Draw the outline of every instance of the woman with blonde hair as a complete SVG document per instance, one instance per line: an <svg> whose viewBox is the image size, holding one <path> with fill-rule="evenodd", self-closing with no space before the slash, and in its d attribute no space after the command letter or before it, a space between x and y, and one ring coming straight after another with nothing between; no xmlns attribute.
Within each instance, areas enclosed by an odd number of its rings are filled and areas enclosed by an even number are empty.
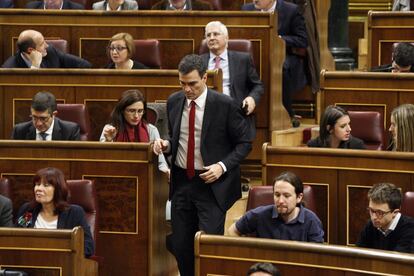
<svg viewBox="0 0 414 276"><path fill-rule="evenodd" d="M392 111L391 116L391 124L389 130L392 135L392 141L388 149L395 151L408 152L414 152L414 104L404 104L397 107Z"/></svg>
<svg viewBox="0 0 414 276"><path fill-rule="evenodd" d="M111 39L107 48L108 54L112 62L108 64L105 68L112 69L112 68L117 69L149 69L145 65L137 61L130 59L133 57L136 50L133 38L129 33L119 33L114 35Z"/></svg>

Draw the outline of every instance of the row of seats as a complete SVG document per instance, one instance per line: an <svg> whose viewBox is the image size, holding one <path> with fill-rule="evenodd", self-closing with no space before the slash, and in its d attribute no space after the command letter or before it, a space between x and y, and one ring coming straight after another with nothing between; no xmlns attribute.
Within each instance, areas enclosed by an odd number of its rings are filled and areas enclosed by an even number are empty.
<svg viewBox="0 0 414 276"><path fill-rule="evenodd" d="M67 180L68 187L69 191L68 202L71 204L75 204L81 206L84 210L86 219L90 227L93 238L96 245L96 237L99 232L98 225L99 225L98 220L98 206L95 186L93 180L80 179L82 180ZM11 199L14 205L13 215L16 220L17 213L18 209L23 202L18 203L14 201L14 195L18 193L18 191L13 190L13 186L11 182L8 178L0 178L0 194ZM32 199L27 199L28 201Z"/></svg>
<svg viewBox="0 0 414 276"><path fill-rule="evenodd" d="M154 69L159 69L163 68L162 63L161 55L160 42L155 39L144 39L140 40L134 40L136 50L134 56L131 58L142 63L148 67ZM243 39L229 39L228 46L229 50L245 52L249 53L253 58L253 52L252 45L251 41ZM58 49L63 52L68 53L68 42L63 39L54 39L52 40L46 40L47 43ZM199 54L203 54L208 52L206 40L203 40L202 44L200 45Z"/></svg>
<svg viewBox="0 0 414 276"><path fill-rule="evenodd" d="M138 4L140 10L150 10L152 6L154 3L154 1L150 0L137 0ZM93 4L93 3L98 2L103 0L73 0L71 1L76 2L83 5L86 9L91 9ZM222 4L221 0L202 0L211 4L214 10L222 10Z"/></svg>
<svg viewBox="0 0 414 276"><path fill-rule="evenodd" d="M80 141L87 141L91 140L91 132L90 119L88 111L84 104L57 104L57 115L60 119L77 123L80 127ZM165 103L156 103L158 104L149 103L147 107L146 114L147 121L152 124L156 126L160 118L160 108L165 108Z"/></svg>
<svg viewBox="0 0 414 276"><path fill-rule="evenodd" d="M260 206L274 204L273 186L257 186L255 187L251 187L249 191L247 204L246 211L253 209ZM406 191L403 196L403 200L401 208L401 213L410 217L414 217L414 191ZM314 192L310 185L304 185L304 202L306 207L316 213L316 200Z"/></svg>
<svg viewBox="0 0 414 276"><path fill-rule="evenodd" d="M386 137L384 129L384 122L383 117L380 112L374 111L348 111L351 123L351 134L356 137L362 139L368 150L384 150L386 142ZM314 135L319 136L319 127L308 129L304 130L302 144L306 144L311 138ZM315 134L310 133L315 131ZM346 105L344 108L346 109Z"/></svg>

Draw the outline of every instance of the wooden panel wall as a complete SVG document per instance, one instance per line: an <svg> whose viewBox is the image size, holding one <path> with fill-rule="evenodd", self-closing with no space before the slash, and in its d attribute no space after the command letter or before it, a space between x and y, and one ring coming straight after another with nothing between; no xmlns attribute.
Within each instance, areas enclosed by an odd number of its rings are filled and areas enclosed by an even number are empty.
<svg viewBox="0 0 414 276"><path fill-rule="evenodd" d="M355 248L302 242L265 239L251 238L246 237L242 238L209 235L198 232L195 239L196 271L196 276L221 275L245 275L250 266L258 262L265 262L272 263L277 266L282 275L309 275L313 276L326 275L336 276L355 275L411 275L413 272L414 258L412 254L395 254L391 252Z"/></svg>
<svg viewBox="0 0 414 276"><path fill-rule="evenodd" d="M197 53L204 34L204 27L209 21L220 20L228 26L230 38L239 38L251 40L253 44L256 67L265 86L265 93L256 109L257 126L259 130L258 137L264 141L269 141L269 131L288 128L291 124L286 112L281 103L282 66L284 58L284 42L276 36L276 25L277 19L275 14L248 12L202 12L198 11L184 12L141 11L118 13L108 13L100 11L61 11L19 10L0 10L0 32L3 38L1 44L3 51L3 60L12 54L14 42L22 30L27 29L27 17L30 17L30 27L43 33L46 38L58 37L68 40L70 46L69 51L73 54L78 55L91 61L96 64L104 64L107 60L105 49L108 39L114 34L120 32L130 32L135 39L157 39L161 41L163 63L167 69L176 69L179 60L186 54ZM260 154L253 157L259 161Z"/></svg>
<svg viewBox="0 0 414 276"><path fill-rule="evenodd" d="M321 89L320 100L322 113L327 105L339 105L344 107L348 110L358 110L377 111L381 113L384 121L385 138L388 134L390 115L394 108L402 104L414 102L414 75L409 73L394 74L386 73L356 72L336 72L322 71L321 76Z"/></svg>
<svg viewBox="0 0 414 276"><path fill-rule="evenodd" d="M41 143L20 141L0 141L0 176L9 178L12 182L12 199L15 208L34 197L31 183L32 176L38 169L50 166L57 167L63 171L67 179L94 179L96 187L99 209L99 226L100 232L97 238L96 255L104 257L99 267L100 275L130 275L149 275L168 275L168 270L172 268L174 264L172 256L167 253L164 242L167 231L164 208L168 193L167 179L159 173L157 163L154 158L149 144L125 143L71 142L58 141Z"/></svg>
<svg viewBox="0 0 414 276"><path fill-rule="evenodd" d="M401 188L403 192L414 190L414 153L404 153L361 150L338 150L313 148L271 147L265 144L263 148L262 169L262 178L265 183L271 183L274 178L284 171L291 171L299 175L304 183L316 186L320 193L317 203L321 211L317 213L327 229L327 235L324 240L332 244L350 245L355 243L363 227L370 217L366 210L368 203L366 196L368 190L373 184L381 182L390 182Z"/></svg>
<svg viewBox="0 0 414 276"><path fill-rule="evenodd" d="M1 138L6 139L10 137L14 124L29 120L31 99L39 91L51 91L60 103L81 103L86 105L91 119L92 140L98 141L104 125L108 122L110 114L113 108L123 91L130 89L139 89L144 95L147 102L166 101L169 95L180 90L177 70L142 70L123 72L102 69L92 70L72 69L64 70L48 69L35 71L31 70L17 69L5 70L0 70L1 107L5 115L0 119L2 123ZM221 74L217 71L210 71L208 75L208 86L217 90L221 90Z"/></svg>
<svg viewBox="0 0 414 276"><path fill-rule="evenodd" d="M378 65L391 63L392 44L396 42L414 42L414 12L370 12L368 15L368 69Z"/></svg>

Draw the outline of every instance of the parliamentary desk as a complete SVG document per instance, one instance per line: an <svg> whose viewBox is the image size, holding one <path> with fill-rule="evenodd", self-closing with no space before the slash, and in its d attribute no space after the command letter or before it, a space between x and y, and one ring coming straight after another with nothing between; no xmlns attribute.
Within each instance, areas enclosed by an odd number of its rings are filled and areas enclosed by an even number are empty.
<svg viewBox="0 0 414 276"><path fill-rule="evenodd" d="M14 191L11 196L15 210L24 202L33 197L32 178L35 172L41 168L50 166L60 168L68 179L89 179L94 181L98 200L99 231L96 242L96 250L95 254L103 259L99 264L99 275L169 275L169 270L174 269L175 263L165 247L165 239L168 229L165 219L165 205L168 195L168 181L165 176L158 171L158 160L154 155L149 144L145 143L112 143L55 141L49 142L2 140L0 144L0 176L9 178Z"/></svg>

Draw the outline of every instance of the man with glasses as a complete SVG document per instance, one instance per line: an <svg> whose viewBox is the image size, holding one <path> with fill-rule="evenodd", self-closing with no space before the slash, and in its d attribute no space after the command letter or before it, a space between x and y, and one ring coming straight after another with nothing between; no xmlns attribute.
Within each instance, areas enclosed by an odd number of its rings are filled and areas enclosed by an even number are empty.
<svg viewBox="0 0 414 276"><path fill-rule="evenodd" d="M57 113L57 108L55 96L49 92L39 92L32 98L31 111L31 121L20 123L15 126L11 138L17 140L36 140L41 141L64 140L80 140L80 128L78 124L71 122L61 120L56 117Z"/></svg>
<svg viewBox="0 0 414 276"><path fill-rule="evenodd" d="M17 53L6 60L2 66L2 68L29 68L33 69L46 68L90 68L91 64L87 61L74 55L64 53L47 44L43 36L40 32L33 30L26 30L21 32L17 41Z"/></svg>
<svg viewBox="0 0 414 276"><path fill-rule="evenodd" d="M403 252L410 253L414 252L414 221L412 218L405 216L400 213L402 198L401 190L394 185L389 183L381 183L373 186L368 192L369 206L367 209L370 216L370 220L361 233L358 241L355 245L362 247Z"/></svg>

